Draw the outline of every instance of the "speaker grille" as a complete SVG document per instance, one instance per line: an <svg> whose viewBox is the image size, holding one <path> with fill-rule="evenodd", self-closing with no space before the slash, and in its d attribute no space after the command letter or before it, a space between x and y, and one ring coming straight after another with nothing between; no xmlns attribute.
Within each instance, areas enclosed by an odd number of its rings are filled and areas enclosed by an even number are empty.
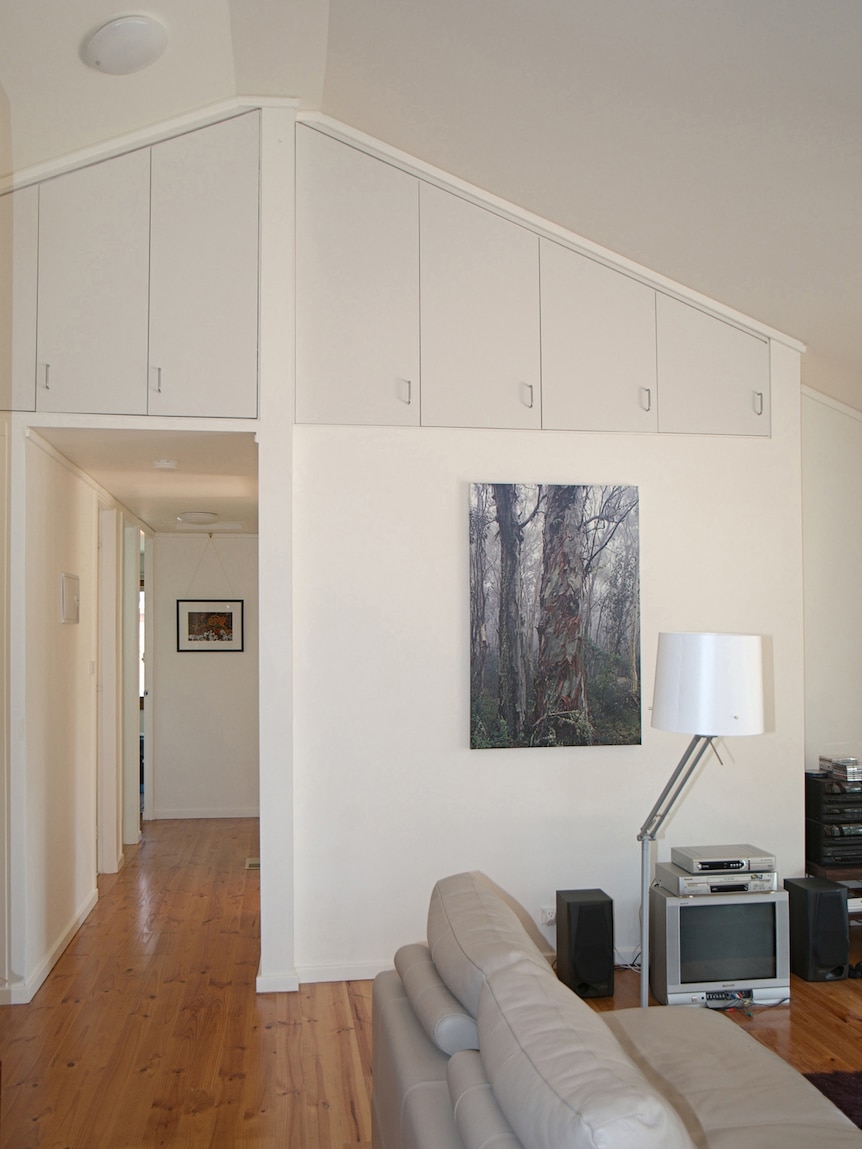
<svg viewBox="0 0 862 1149"><path fill-rule="evenodd" d="M612 900L602 889L556 891L557 956L557 977L578 995L585 998L612 996L614 991L614 960L613 905Z"/></svg>
<svg viewBox="0 0 862 1149"><path fill-rule="evenodd" d="M839 980L847 977L849 958L849 929L846 886L822 878L785 879L784 885L789 896L791 972L807 981Z"/></svg>

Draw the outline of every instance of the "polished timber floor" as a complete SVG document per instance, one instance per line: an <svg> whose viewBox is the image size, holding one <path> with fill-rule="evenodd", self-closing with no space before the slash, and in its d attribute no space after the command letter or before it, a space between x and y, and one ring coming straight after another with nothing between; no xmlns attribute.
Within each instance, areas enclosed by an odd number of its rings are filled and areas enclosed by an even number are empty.
<svg viewBox="0 0 862 1149"><path fill-rule="evenodd" d="M259 952L259 871L245 867L259 852L256 819L146 822L141 846L128 851L127 865L119 874L100 878L100 901L30 1005L0 1008L0 1149L277 1149L370 1149L371 982L306 985L297 994L255 994ZM862 1069L862 981L807 983L793 979L791 1005L731 1015L733 1019L803 1072ZM618 971L614 998L592 1002L599 1010L637 1005L638 981L633 971ZM855 960L862 960L862 927L853 927Z"/></svg>

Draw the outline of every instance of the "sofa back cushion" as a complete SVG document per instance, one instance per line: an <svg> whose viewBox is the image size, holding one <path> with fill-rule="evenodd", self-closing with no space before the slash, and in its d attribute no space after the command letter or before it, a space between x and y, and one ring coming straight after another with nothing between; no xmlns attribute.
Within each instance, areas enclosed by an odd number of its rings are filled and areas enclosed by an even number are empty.
<svg viewBox="0 0 862 1149"><path fill-rule="evenodd" d="M481 1058L497 1102L520 1141L534 1149L676 1149L693 1149L693 1144L679 1116L630 1059L600 1016L554 977L540 976L533 962L521 961L490 973L481 991L478 1019Z"/></svg>
<svg viewBox="0 0 862 1149"><path fill-rule="evenodd" d="M494 891L479 872L468 872L450 876L437 882L432 892L428 914L427 941L435 967L448 988L472 1016L476 1018L482 984L490 973L520 960L535 963L551 980L555 980L547 962L528 935L515 913Z"/></svg>

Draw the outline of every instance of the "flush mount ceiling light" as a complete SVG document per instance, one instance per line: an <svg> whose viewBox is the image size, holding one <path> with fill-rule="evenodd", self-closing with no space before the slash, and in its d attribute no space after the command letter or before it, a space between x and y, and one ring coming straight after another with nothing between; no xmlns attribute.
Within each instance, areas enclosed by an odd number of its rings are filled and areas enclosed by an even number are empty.
<svg viewBox="0 0 862 1149"><path fill-rule="evenodd" d="M169 458L162 458L155 460L152 464L153 468L159 470L168 471L177 470L178 464L176 460Z"/></svg>
<svg viewBox="0 0 862 1149"><path fill-rule="evenodd" d="M81 57L88 66L105 73L115 75L124 75L136 72L148 66L161 56L167 45L167 31L163 25L149 16L131 15L116 18L105 24L86 39L81 49Z"/></svg>
<svg viewBox="0 0 862 1149"><path fill-rule="evenodd" d="M179 514L177 517L178 522L196 525L208 525L215 522L218 517L217 513L205 511L187 511Z"/></svg>

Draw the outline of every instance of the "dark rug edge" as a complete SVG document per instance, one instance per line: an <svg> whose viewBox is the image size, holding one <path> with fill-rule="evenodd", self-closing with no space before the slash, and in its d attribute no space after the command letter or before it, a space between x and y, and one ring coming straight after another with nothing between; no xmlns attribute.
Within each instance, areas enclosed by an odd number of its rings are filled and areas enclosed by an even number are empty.
<svg viewBox="0 0 862 1149"><path fill-rule="evenodd" d="M862 1071L834 1071L830 1072L804 1074L805 1078L810 1082L860 1128L862 1128Z"/></svg>

